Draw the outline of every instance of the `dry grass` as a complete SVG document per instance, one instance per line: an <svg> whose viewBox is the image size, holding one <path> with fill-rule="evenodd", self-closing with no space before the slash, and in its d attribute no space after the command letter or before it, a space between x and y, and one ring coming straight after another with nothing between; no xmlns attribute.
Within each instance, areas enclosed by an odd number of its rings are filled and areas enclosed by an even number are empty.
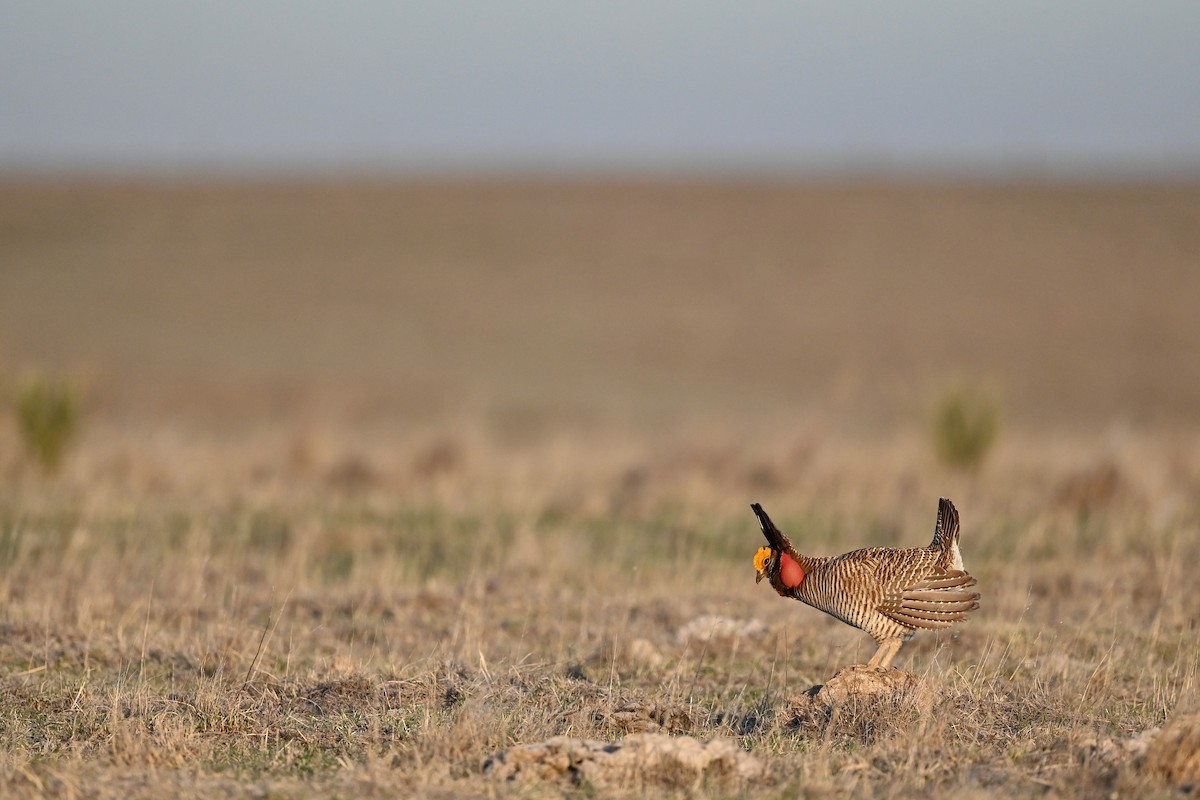
<svg viewBox="0 0 1200 800"><path fill-rule="evenodd" d="M973 480L928 467L932 457L896 443L872 447L875 466L840 451L809 471L805 486L767 492L752 487L761 453L728 456L715 476L709 458L651 456L605 471L560 469L503 481L485 455L463 447L479 469L422 478L417 452L406 474L379 469L374 484L351 490L293 472L280 445L277 468L143 493L112 482L84 459L70 480L51 485L18 475L0 506L3 616L3 785L6 794L69 793L146 797L171 792L292 796L333 793L487 794L482 763L497 750L561 735L607 740L646 730L732 738L769 765L755 792L1024 796L1047 788L1064 797L1157 787L1130 759L1100 759L1099 746L1158 726L1197 689L1199 607L1195 593L1180 591L1200 553L1199 465L1193 451L1163 486L1140 485L1130 473L1147 455L1132 445L1117 462L1132 486L1102 511L1063 508L1053 485L1074 479L1052 467L1022 476L1019 465L1000 461ZM964 511L964 548L986 596L983 610L952 636L919 638L900 661L928 679L937 699L921 709L846 708L827 723L797 723L786 713L792 698L872 650L866 636L778 598L749 579L757 532L743 500L765 499L796 540L823 554L868 542L917 542L927 537L938 489L948 486ZM765 634L684 638L679 630L704 614L766 622ZM631 468L642 472L641 500L631 505L624 477ZM243 445L232 443L216 463L238 464ZM709 787L715 793L748 791L725 781Z"/></svg>
<svg viewBox="0 0 1200 800"><path fill-rule="evenodd" d="M734 187L297 188L5 187L0 283L8 358L90 369L91 393L80 444L53 480L24 463L11 425L0 431L0 795L113 797L504 796L880 796L884 797L1171 796L1169 756L1155 750L1150 769L1124 744L1197 702L1200 604L1189 570L1200 561L1200 380L1194 362L1118 339L1101 321L1143 319L1122 304L1154 296L1157 315L1129 335L1189 347L1200 335L1180 296L1195 288L1197 192L1186 189L1047 190ZM902 706L843 705L828 719L788 715L800 693L874 650L866 636L754 584L750 560L760 540L748 503L761 500L793 541L819 555L867 544L917 544L929 539L938 495L952 496L963 515L963 553L983 592L983 608L952 635L919 637L896 662L924 677L933 700ZM764 777L701 780L668 770L602 787L572 782L493 784L482 767L496 751L561 735L612 742L635 732L728 738L766 764ZM1033 339L1060 324L1077 364L1025 349L1026 322L999 308L947 310L951 330L978 316L965 344L928 325L928 306L884 303L904 283L879 265L896 252L932 261L921 294L951 275L978 279L954 290L960 302L992 291L1000 266L1024 276L1028 254L1055 292L1086 283L1082 306L1032 299ZM961 474L937 463L918 379L996 378L1009 405L999 444L977 473ZM821 274L835 300L808 320L783 316L797 289L785 268L789 247L797 241L850 268ZM1082 280L1072 271L1112 243L1147 261L1137 286ZM672 265L691 258L721 279L713 289L654 266L629 307L607 280L659 258ZM166 253L182 268L216 263L219 281L247 269L237 298L195 273L155 276ZM729 306L718 301L739 247L754 290ZM552 276L567 255L583 257L578 237L595 250L579 286ZM301 276L287 304L268 303L293 258ZM844 334L836 308L867 326L836 344L793 339ZM980 272L949 267L972 242L985 253ZM35 324L20 292L42 304L44 340L16 326ZM765 376L739 358L756 352L775 367ZM391 247L409 267L402 280L385 265ZM766 624L691 625L706 615ZM456 288L436 271L449 263L469 285ZM790 226L808 212L820 217L797 238ZM956 369L982 344L979 373ZM176 337L145 334L174 319ZM130 293L152 309L139 320ZM402 220L404 248L387 225Z"/></svg>

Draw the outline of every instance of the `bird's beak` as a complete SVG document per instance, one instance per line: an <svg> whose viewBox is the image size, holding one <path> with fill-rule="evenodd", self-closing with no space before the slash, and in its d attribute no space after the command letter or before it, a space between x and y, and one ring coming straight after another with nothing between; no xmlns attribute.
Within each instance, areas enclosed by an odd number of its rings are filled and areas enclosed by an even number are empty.
<svg viewBox="0 0 1200 800"><path fill-rule="evenodd" d="M764 574L761 570L756 573L756 584L760 583L764 576Z"/></svg>

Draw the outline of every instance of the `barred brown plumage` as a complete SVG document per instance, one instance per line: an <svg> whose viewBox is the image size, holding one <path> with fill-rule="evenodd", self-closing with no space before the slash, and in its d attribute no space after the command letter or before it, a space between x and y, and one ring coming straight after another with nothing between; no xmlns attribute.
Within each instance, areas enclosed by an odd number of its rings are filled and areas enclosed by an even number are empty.
<svg viewBox="0 0 1200 800"><path fill-rule="evenodd" d="M964 568L959 547L959 515L952 501L941 497L933 540L929 546L905 549L882 547L865 548L833 557L810 557L799 554L758 503L752 505L769 545L760 549L755 557L756 582L766 577L778 594L804 602L870 634L879 646L867 666L887 667L902 645L919 630L948 628L979 607L980 592L970 590L977 582Z"/></svg>

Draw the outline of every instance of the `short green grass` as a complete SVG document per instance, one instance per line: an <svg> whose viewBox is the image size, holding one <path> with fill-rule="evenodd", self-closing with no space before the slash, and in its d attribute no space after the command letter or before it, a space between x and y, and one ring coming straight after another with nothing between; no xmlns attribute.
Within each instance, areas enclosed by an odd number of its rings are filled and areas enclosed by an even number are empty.
<svg viewBox="0 0 1200 800"><path fill-rule="evenodd" d="M25 452L36 465L48 474L56 473L60 468L69 448L77 437L81 422L81 403L78 390L64 379L35 376L26 379L17 385L12 402L19 432Z"/></svg>
<svg viewBox="0 0 1200 800"><path fill-rule="evenodd" d="M994 445L1000 431L1000 407L997 400L978 388L959 387L945 393L938 401L933 415L932 432L934 447L938 457L943 463L955 468L971 471L978 470Z"/></svg>

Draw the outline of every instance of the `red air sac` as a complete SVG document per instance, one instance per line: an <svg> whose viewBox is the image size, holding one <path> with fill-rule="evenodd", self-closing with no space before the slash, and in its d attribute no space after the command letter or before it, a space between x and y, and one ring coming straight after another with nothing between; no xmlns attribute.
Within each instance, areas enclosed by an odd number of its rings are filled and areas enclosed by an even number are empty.
<svg viewBox="0 0 1200 800"><path fill-rule="evenodd" d="M789 588L793 589L800 585L805 576L803 571L799 564L787 553L781 553L780 576L782 583Z"/></svg>

